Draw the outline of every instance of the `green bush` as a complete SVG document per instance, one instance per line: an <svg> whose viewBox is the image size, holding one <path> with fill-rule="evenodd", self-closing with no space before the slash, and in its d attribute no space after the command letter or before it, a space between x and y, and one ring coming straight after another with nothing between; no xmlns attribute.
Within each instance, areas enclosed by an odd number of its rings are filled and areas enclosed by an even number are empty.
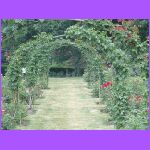
<svg viewBox="0 0 150 150"><path fill-rule="evenodd" d="M18 90L19 97L19 101L24 104L28 103L29 96L27 92L26 93L26 89L24 81L22 81L19 86L19 92Z"/></svg>
<svg viewBox="0 0 150 150"><path fill-rule="evenodd" d="M147 114L148 102L147 104L148 94L147 85L146 83L141 77L137 76L135 77L127 77L125 81L126 82L118 83L114 81L113 80L113 85L101 89L101 94L102 100L106 105L107 106L106 108L113 120L113 122L117 129L146 129L148 126L148 118Z"/></svg>
<svg viewBox="0 0 150 150"><path fill-rule="evenodd" d="M126 117L125 125L125 129L135 129L133 130L138 129L148 129L148 114L147 110L137 109L132 109L128 115Z"/></svg>
<svg viewBox="0 0 150 150"><path fill-rule="evenodd" d="M21 124L23 119L23 118L27 116L27 110L26 106L25 106L21 104L17 104L16 110L15 114L14 119L15 124Z"/></svg>
<svg viewBox="0 0 150 150"><path fill-rule="evenodd" d="M5 111L2 117L2 128L5 130L13 129L17 124L21 124L24 117L26 117L27 113L27 108L23 105L19 103L15 106L13 105L15 104L9 103L11 104L5 103L4 102L3 106L5 110Z"/></svg>
<svg viewBox="0 0 150 150"><path fill-rule="evenodd" d="M94 82L91 86L93 95L96 97L99 97L99 88L100 88L97 80L96 82Z"/></svg>
<svg viewBox="0 0 150 150"><path fill-rule="evenodd" d="M6 76L3 76L2 79L2 92L3 102L6 103L10 103L12 99L12 94L10 90L10 88L8 84L8 80Z"/></svg>
<svg viewBox="0 0 150 150"><path fill-rule="evenodd" d="M3 76L4 75L5 75L7 71L7 68L8 64L2 64L2 68L1 68Z"/></svg>
<svg viewBox="0 0 150 150"><path fill-rule="evenodd" d="M7 130L12 129L16 126L15 125L13 122L13 117L9 114L4 114L2 118L2 126L3 130Z"/></svg>

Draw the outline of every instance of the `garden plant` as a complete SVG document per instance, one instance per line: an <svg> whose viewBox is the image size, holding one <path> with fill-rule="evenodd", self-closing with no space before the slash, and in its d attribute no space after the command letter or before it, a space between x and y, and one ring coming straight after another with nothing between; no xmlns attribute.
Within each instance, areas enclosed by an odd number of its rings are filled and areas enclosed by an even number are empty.
<svg viewBox="0 0 150 150"><path fill-rule="evenodd" d="M148 129L148 43L148 20L142 20L115 19L109 20L67 20L63 21L41 20L36 19L34 20L3 20L3 37L2 46L4 53L3 61L8 63L4 63L3 70L3 103L2 108L3 122L2 120L3 129L13 129L18 124L22 124L23 119L33 111L34 101L40 97L43 90L48 88L49 71L51 59L57 57L56 52L61 53L62 49L66 49L68 47L75 50L67 53L75 54L79 57L78 61L84 61L84 72L83 77L92 91L94 96L99 98L100 103L102 103L106 106L105 111L111 116L111 121L114 125L116 129ZM8 49L12 49L12 51L7 51Z"/></svg>

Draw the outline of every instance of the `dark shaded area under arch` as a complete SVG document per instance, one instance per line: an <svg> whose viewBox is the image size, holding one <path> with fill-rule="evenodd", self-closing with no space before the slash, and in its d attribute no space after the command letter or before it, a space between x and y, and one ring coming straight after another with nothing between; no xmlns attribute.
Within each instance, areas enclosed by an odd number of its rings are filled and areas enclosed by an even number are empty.
<svg viewBox="0 0 150 150"><path fill-rule="evenodd" d="M84 73L84 68L79 68L79 70L77 70L74 68L50 68L49 71L49 76L52 77L69 77L82 76Z"/></svg>
<svg viewBox="0 0 150 150"><path fill-rule="evenodd" d="M60 48L54 50L51 54L50 63L49 76L54 77L69 77L82 76L84 72L85 65L85 61L83 55L82 57L81 51L77 48L71 45L64 45L66 46L58 47Z"/></svg>

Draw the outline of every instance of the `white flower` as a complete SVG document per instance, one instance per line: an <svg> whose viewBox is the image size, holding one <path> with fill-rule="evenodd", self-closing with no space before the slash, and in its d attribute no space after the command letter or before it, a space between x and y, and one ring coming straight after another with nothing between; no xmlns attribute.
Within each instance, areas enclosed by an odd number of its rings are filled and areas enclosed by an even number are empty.
<svg viewBox="0 0 150 150"><path fill-rule="evenodd" d="M26 72L26 68L22 68L22 73L25 74Z"/></svg>

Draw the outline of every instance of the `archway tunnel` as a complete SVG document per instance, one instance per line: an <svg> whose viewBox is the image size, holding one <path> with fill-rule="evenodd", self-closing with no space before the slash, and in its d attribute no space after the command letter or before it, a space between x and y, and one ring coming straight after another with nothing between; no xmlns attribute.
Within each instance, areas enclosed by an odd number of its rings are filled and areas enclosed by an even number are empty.
<svg viewBox="0 0 150 150"><path fill-rule="evenodd" d="M50 58L50 63L49 76L54 77L67 77L82 76L84 73L85 64L85 60L81 53L81 52L78 48L71 45L66 45L68 46L63 46L59 48L52 51Z"/></svg>

